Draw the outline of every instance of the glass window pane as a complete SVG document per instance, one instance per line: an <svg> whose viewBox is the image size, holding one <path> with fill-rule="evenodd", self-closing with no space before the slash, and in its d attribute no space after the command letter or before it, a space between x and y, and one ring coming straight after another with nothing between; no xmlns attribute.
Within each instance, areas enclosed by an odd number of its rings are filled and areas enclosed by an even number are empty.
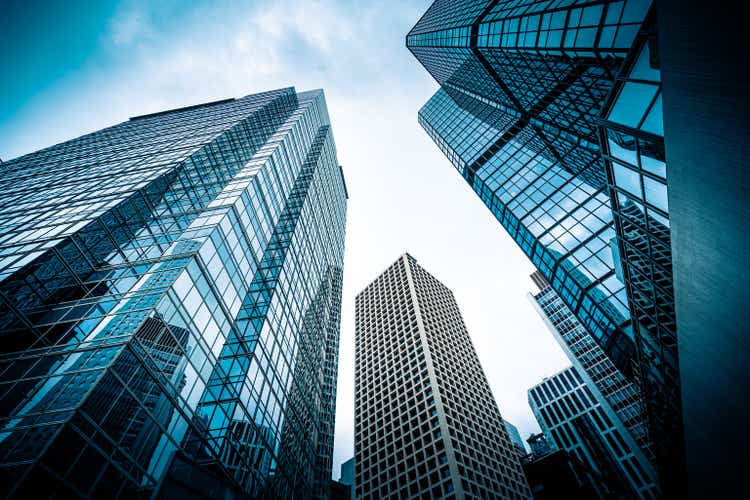
<svg viewBox="0 0 750 500"><path fill-rule="evenodd" d="M660 176L666 178L666 165L663 161L650 157L645 154L641 154L640 158L642 167L645 170Z"/></svg>
<svg viewBox="0 0 750 500"><path fill-rule="evenodd" d="M646 131L663 137L664 135L662 113L662 98L661 93L657 98L641 128Z"/></svg>
<svg viewBox="0 0 750 500"><path fill-rule="evenodd" d="M667 192L666 185L658 181L645 177L644 178L644 188L646 200L653 205L667 212L668 212Z"/></svg>
<svg viewBox="0 0 750 500"><path fill-rule="evenodd" d="M636 129L656 93L658 87L653 85L631 82L627 82L623 87L608 118L610 120Z"/></svg>
<svg viewBox="0 0 750 500"><path fill-rule="evenodd" d="M615 185L629 192L639 198L642 198L640 184L640 177L638 173L613 161L613 166L615 178Z"/></svg>
<svg viewBox="0 0 750 500"><path fill-rule="evenodd" d="M650 218L654 219L658 222L667 227L667 228L670 227L669 221L670 220L666 218L657 213L654 210L650 209L649 210L648 214ZM653 224L653 220L648 223Z"/></svg>
<svg viewBox="0 0 750 500"><path fill-rule="evenodd" d="M609 138L609 151L611 155L622 160L630 165L636 166L638 165L638 161L636 157L635 146L635 140L632 144L632 149L624 147L625 145L621 145Z"/></svg>
<svg viewBox="0 0 750 500"><path fill-rule="evenodd" d="M647 80L658 82L660 82L660 71L651 67L650 64L650 53L648 44L644 44L641 50L639 57L630 74L630 78L634 79Z"/></svg>

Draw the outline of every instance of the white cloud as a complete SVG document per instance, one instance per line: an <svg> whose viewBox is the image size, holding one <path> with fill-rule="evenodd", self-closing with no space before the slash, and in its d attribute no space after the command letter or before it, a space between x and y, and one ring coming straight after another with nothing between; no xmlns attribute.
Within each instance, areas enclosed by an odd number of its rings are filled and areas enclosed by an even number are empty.
<svg viewBox="0 0 750 500"><path fill-rule="evenodd" d="M260 14L252 18L254 27L277 42L293 33L303 39L307 43L323 54L331 54L339 43L346 43L352 39L352 31L350 23L346 22L348 16L342 16L340 8L331 3L325 3L317 1L299 1L290 3L277 3L264 7Z"/></svg>
<svg viewBox="0 0 750 500"><path fill-rule="evenodd" d="M155 32L149 13L146 9L130 4L120 8L109 24L109 40L118 48L125 46L152 36Z"/></svg>

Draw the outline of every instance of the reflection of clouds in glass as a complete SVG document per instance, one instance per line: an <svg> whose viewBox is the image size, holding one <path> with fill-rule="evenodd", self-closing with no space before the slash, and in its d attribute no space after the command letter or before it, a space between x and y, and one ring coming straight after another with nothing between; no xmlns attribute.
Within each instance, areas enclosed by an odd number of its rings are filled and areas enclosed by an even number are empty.
<svg viewBox="0 0 750 500"><path fill-rule="evenodd" d="M631 140L626 144L622 139L622 135L618 134L617 136L608 138L608 143L611 155L633 166L637 165L635 146L635 142Z"/></svg>
<svg viewBox="0 0 750 500"><path fill-rule="evenodd" d="M644 178L644 191L646 199L649 203L666 212L668 212L667 190L666 185L658 181L645 177Z"/></svg>
<svg viewBox="0 0 750 500"><path fill-rule="evenodd" d="M616 186L627 191L639 199L642 198L640 182L640 175L636 172L613 161L613 167Z"/></svg>

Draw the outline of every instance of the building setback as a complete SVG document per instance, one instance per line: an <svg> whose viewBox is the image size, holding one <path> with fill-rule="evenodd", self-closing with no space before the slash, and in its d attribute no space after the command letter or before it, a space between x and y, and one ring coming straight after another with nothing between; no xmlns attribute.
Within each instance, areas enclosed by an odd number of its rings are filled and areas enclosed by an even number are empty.
<svg viewBox="0 0 750 500"><path fill-rule="evenodd" d="M667 495L683 497L685 480L679 368L672 269L672 254L662 102L662 88L655 9L651 0L600 0L568 2L521 0L436 0L406 36L406 45L442 87L419 112L419 122L621 372L642 387L658 468Z"/></svg>
<svg viewBox="0 0 750 500"><path fill-rule="evenodd" d="M541 383L529 389L528 396L530 406L542 430L559 448L568 452L587 466L602 480L598 493L601 498L623 497L652 499L660 496L655 473L628 430L603 396L586 375L574 367L570 367L546 379Z"/></svg>
<svg viewBox="0 0 750 500"><path fill-rule="evenodd" d="M414 498L429 494L434 498L527 498L531 496L513 445L508 435L451 291L418 265L413 257L405 253L356 297L355 424L356 497L364 499L388 497Z"/></svg>
<svg viewBox="0 0 750 500"><path fill-rule="evenodd" d="M3 163L0 188L0 490L5 497L107 497L212 495L221 496L327 496L331 471L344 239L347 197L322 90L301 93L284 89L135 117L126 122Z"/></svg>

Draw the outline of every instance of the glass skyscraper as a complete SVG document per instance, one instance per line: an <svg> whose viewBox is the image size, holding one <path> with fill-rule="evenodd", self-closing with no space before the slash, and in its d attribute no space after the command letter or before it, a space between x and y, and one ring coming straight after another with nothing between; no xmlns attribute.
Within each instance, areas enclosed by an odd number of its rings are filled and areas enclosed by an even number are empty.
<svg viewBox="0 0 750 500"><path fill-rule="evenodd" d="M511 235L575 316L623 374L638 381L643 391L661 474L682 483L682 427L672 283L669 219L658 52L651 0L436 0L406 36L407 47L442 87L419 112L419 121L462 176Z"/></svg>
<svg viewBox="0 0 750 500"><path fill-rule="evenodd" d="M4 496L127 496L200 491L204 494L248 494L254 496L326 495L331 472L344 242L347 195L322 90L301 93L289 88L131 118L126 122L1 164L0 187L0 488Z"/></svg>

